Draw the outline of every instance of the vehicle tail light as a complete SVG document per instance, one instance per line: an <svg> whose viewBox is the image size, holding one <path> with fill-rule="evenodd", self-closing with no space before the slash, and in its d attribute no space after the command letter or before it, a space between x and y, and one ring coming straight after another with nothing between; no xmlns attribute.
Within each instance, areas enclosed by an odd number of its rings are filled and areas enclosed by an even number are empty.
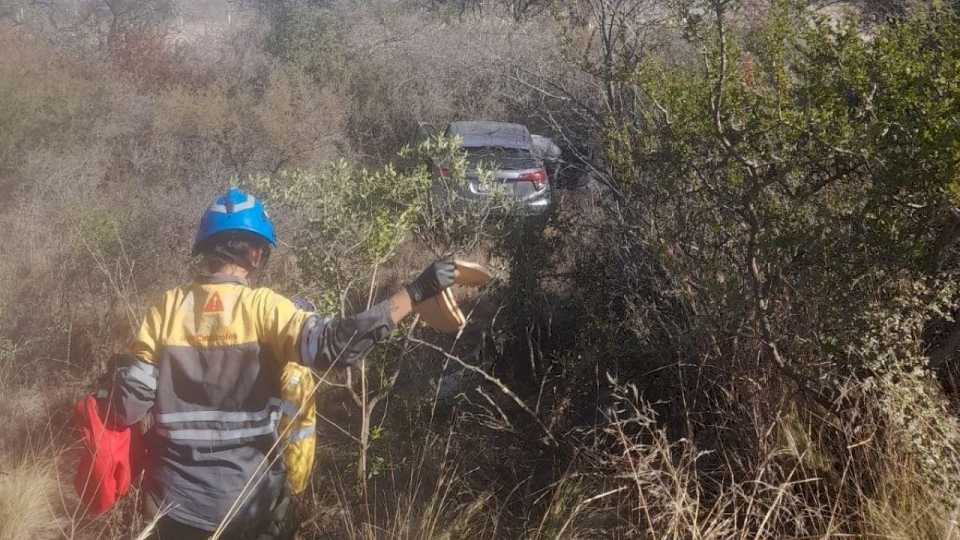
<svg viewBox="0 0 960 540"><path fill-rule="evenodd" d="M534 185L535 189L539 190L544 188L548 182L548 178L546 172L542 169L520 175L520 180L532 182Z"/></svg>

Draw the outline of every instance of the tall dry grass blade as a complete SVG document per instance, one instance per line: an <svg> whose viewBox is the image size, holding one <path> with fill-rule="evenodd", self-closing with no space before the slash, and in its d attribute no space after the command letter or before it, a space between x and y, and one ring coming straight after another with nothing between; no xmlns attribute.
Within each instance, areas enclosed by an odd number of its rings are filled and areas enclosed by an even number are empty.
<svg viewBox="0 0 960 540"><path fill-rule="evenodd" d="M563 535L573 521L586 506L593 502L621 492L628 489L626 485L621 487L587 498L577 504L564 523L556 535L557 540L563 538Z"/></svg>
<svg viewBox="0 0 960 540"><path fill-rule="evenodd" d="M44 462L39 459L31 461L25 460L0 473L0 540L17 540L54 538L60 535L59 521L52 511L52 503L56 498L57 486L53 463Z"/></svg>
<svg viewBox="0 0 960 540"><path fill-rule="evenodd" d="M159 522L172 508L172 506L167 506L160 509L151 519L149 523L147 523L143 530L136 536L135 540L147 540L156 528Z"/></svg>

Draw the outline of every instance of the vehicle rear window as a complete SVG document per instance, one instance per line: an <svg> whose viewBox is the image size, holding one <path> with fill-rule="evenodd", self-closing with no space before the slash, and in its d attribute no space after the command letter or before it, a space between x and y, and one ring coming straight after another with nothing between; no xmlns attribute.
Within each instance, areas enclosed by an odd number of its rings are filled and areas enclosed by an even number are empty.
<svg viewBox="0 0 960 540"><path fill-rule="evenodd" d="M469 147L465 148L468 171L482 165L484 169L518 170L534 168L541 166L529 150L512 148L496 147L486 146L488 147Z"/></svg>

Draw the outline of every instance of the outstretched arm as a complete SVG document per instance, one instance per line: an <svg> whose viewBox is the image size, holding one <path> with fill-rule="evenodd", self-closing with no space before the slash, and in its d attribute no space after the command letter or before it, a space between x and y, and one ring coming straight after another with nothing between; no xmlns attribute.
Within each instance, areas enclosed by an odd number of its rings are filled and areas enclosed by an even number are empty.
<svg viewBox="0 0 960 540"><path fill-rule="evenodd" d="M390 317L394 324L398 323L412 313L413 307L412 299L406 289L401 289L389 298L390 312Z"/></svg>
<svg viewBox="0 0 960 540"><path fill-rule="evenodd" d="M454 284L456 275L456 265L451 259L436 261L429 266L411 283L402 290L394 294L390 299L391 309L391 316L394 322L397 323L411 313L414 305L435 296Z"/></svg>
<svg viewBox="0 0 960 540"><path fill-rule="evenodd" d="M435 296L454 283L455 265L450 261L437 261L429 266L418 278L386 300L359 314L343 318L323 319L316 315L306 322L301 332L301 357L305 363L317 368L334 366L343 367L353 365L365 356L372 346L387 337L397 324L411 313L414 305Z"/></svg>

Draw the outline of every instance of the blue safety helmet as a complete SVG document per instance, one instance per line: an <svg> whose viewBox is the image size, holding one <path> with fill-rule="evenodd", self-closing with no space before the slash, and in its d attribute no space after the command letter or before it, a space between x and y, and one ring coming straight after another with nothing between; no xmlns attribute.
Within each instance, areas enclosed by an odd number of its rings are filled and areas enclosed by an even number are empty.
<svg viewBox="0 0 960 540"><path fill-rule="evenodd" d="M205 211L201 219L193 247L195 255L203 242L220 233L231 231L235 231L251 233L263 239L272 247L276 247L276 241L274 227L262 203L252 195L246 193L236 187L232 187L222 196L217 198Z"/></svg>

